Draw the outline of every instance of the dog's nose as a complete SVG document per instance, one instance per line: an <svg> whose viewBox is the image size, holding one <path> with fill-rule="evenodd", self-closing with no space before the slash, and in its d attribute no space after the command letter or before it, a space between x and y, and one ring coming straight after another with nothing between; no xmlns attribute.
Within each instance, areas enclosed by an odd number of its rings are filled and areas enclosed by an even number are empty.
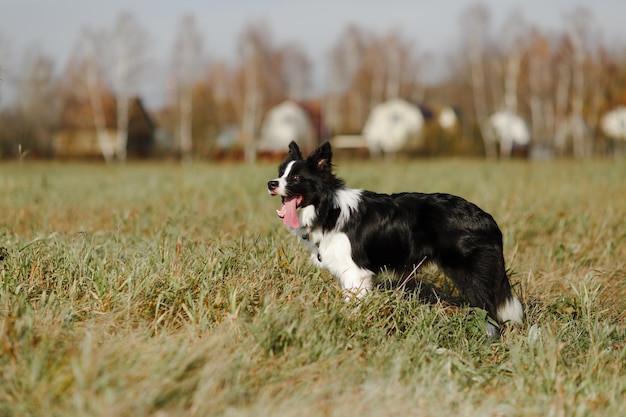
<svg viewBox="0 0 626 417"><path fill-rule="evenodd" d="M274 190L279 187L279 182L276 180L271 180L269 181L268 182L268 190Z"/></svg>

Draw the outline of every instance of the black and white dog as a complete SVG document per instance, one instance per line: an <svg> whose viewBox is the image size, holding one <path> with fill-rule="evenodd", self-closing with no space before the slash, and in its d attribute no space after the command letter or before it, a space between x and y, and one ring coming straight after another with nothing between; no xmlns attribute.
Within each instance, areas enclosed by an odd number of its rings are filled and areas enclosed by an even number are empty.
<svg viewBox="0 0 626 417"><path fill-rule="evenodd" d="M288 228L302 239L312 253L311 260L338 278L347 297L363 297L373 288L375 275L382 270L389 270L399 274L409 274L425 260L436 263L455 284L466 301L472 306L482 308L500 325L506 322L521 323L524 315L521 303L512 293L505 269L501 232L493 217L475 205L457 196L447 194L401 193L389 195L349 188L332 173L332 151L329 143L323 144L304 159L296 142L291 142L286 160L279 167L279 177L268 182L269 194L282 196L282 206L277 214ZM486 329L490 335L497 335L498 329L489 322Z"/></svg>

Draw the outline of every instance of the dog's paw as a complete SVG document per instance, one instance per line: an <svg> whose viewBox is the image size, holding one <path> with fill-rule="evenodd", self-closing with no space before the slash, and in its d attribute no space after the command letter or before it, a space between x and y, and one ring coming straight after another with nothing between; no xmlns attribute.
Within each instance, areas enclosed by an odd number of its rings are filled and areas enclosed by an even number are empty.
<svg viewBox="0 0 626 417"><path fill-rule="evenodd" d="M497 325L493 323L488 320L486 323L486 332L488 337L494 339L496 339L500 337L500 329Z"/></svg>
<svg viewBox="0 0 626 417"><path fill-rule="evenodd" d="M367 296L369 292L369 288L361 287L357 287L353 288L348 288L343 290L343 297L346 302L361 301Z"/></svg>

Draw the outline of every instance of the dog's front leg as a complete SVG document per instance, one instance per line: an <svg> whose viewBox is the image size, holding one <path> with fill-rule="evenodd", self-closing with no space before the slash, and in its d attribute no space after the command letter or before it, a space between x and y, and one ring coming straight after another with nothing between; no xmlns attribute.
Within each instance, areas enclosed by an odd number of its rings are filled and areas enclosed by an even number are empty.
<svg viewBox="0 0 626 417"><path fill-rule="evenodd" d="M373 274L369 271L359 268L356 266L345 271L338 277L341 284L345 300L350 301L354 299L362 299L370 292L373 287Z"/></svg>
<svg viewBox="0 0 626 417"><path fill-rule="evenodd" d="M317 261L333 275L339 280L346 299L349 300L354 298L361 299L372 289L374 273L356 264L352 257L352 250L350 242L346 234L334 231L325 233L320 239L317 254Z"/></svg>

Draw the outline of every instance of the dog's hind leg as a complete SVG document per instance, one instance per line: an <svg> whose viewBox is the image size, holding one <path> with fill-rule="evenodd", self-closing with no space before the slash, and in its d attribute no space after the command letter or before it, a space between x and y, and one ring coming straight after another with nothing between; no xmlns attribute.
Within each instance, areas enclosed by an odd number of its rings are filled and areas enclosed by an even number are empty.
<svg viewBox="0 0 626 417"><path fill-rule="evenodd" d="M500 325L508 322L521 324L523 320L523 307L517 298L513 296L509 282L505 271L503 258L496 248L490 247L479 247L474 249L470 255L463 254L458 251L443 252L438 260L440 266L444 272L455 284L464 299L473 307L478 307L486 310L489 316ZM491 323L487 323L487 331L491 337L497 335L498 329Z"/></svg>

